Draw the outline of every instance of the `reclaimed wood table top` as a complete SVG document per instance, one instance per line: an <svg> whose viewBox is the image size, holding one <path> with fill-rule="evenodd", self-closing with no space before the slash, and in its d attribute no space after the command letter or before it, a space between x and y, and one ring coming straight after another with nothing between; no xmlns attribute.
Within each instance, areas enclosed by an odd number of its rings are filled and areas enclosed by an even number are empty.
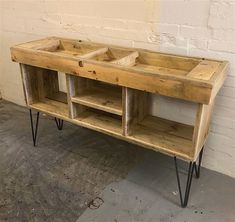
<svg viewBox="0 0 235 222"><path fill-rule="evenodd" d="M215 97L222 85L226 76L226 72L229 62L216 60L175 55L168 54L133 48L127 48L84 41L67 39L55 37L47 38L17 45L11 48L12 60L21 63L59 71L79 76L102 81L127 87L167 96L178 98L204 104L209 104Z"/></svg>

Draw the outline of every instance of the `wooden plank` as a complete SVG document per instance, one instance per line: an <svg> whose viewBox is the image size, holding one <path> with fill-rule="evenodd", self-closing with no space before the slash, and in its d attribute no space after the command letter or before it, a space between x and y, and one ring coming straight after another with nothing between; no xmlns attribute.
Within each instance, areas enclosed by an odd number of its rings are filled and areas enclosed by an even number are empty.
<svg viewBox="0 0 235 222"><path fill-rule="evenodd" d="M60 44L60 40L52 39L50 40L49 40L46 42L45 42L42 44L33 45L32 48L33 49L37 50L41 50L53 52L57 50L58 48L59 50Z"/></svg>
<svg viewBox="0 0 235 222"><path fill-rule="evenodd" d="M213 88L211 97L210 102L213 102L217 94L221 88L227 76L228 72L229 64L225 61L220 64L218 69L215 73L211 79L211 80L213 83Z"/></svg>
<svg viewBox="0 0 235 222"><path fill-rule="evenodd" d="M46 97L51 98L57 93L59 93L59 88L58 73L57 71L46 69L42 69L43 73L44 90L45 90Z"/></svg>
<svg viewBox="0 0 235 222"><path fill-rule="evenodd" d="M27 105L29 105L38 101L39 99L39 91L41 90L40 86L42 85L38 86L38 70L39 68L27 65L21 64L21 72L23 84L24 90L26 97L26 101Z"/></svg>
<svg viewBox="0 0 235 222"><path fill-rule="evenodd" d="M72 100L72 98L83 92L85 89L86 91L87 83L87 79L82 78L73 76L68 74L66 74L67 87L68 93L69 107L70 113L69 113L71 118L76 118L78 114L83 112L86 110L84 106L78 104L74 104Z"/></svg>
<svg viewBox="0 0 235 222"><path fill-rule="evenodd" d="M75 95L75 85L74 81L76 81L73 79L77 77L67 74L66 73L66 78L67 94L68 107L69 117L72 118L73 118L77 116L76 114L76 110L72 103L71 98L71 97Z"/></svg>
<svg viewBox="0 0 235 222"><path fill-rule="evenodd" d="M170 69L173 69L180 70L188 72L192 70L195 66L197 66L201 59L200 58L196 58L183 56L169 54L159 53L153 52L148 50L144 50L138 49L139 54L138 61L139 59L139 63L152 66L162 67Z"/></svg>
<svg viewBox="0 0 235 222"><path fill-rule="evenodd" d="M103 90L99 88L93 87L90 89L88 89L82 93L78 95L71 98L72 102L80 104L97 109L112 113L118 115L122 116L122 101L121 94L112 91L104 90Z"/></svg>
<svg viewBox="0 0 235 222"><path fill-rule="evenodd" d="M88 78L102 81L113 84L159 94L172 97L188 100L190 101L208 104L210 102L211 92L214 85L210 82L203 82L196 79L192 80L181 76L164 75L156 72L146 71L132 67L121 67L114 64L108 65L105 63L93 61L83 61L83 67L80 67L77 60L73 60L55 55L52 56L45 52L40 52L40 56L29 50L29 51L22 53L20 49L12 49L12 56L13 60L23 63L29 63L34 66L45 67L63 72Z"/></svg>
<svg viewBox="0 0 235 222"><path fill-rule="evenodd" d="M122 125L121 120L117 119L114 118L107 115L105 115L91 111L88 110L81 113L76 117L75 121L77 121L79 122L90 126L90 128L96 129L98 128L111 134L117 134L121 136L122 134Z"/></svg>
<svg viewBox="0 0 235 222"><path fill-rule="evenodd" d="M187 77L191 77L196 79L205 80L210 80L211 78L218 68L220 64L218 62L212 61L207 61L203 60L205 61L200 62L192 71L188 73Z"/></svg>
<svg viewBox="0 0 235 222"><path fill-rule="evenodd" d="M135 90L126 88L127 87L123 87L123 135L130 135L131 133L131 126L136 119L137 114L135 102Z"/></svg>
<svg viewBox="0 0 235 222"><path fill-rule="evenodd" d="M32 104L29 105L30 108L33 108L38 110L42 112L45 112L53 116L56 116L62 118L62 119L67 118L69 117L68 112L68 106L66 104L52 100L48 99L46 99L42 102L36 102Z"/></svg>
<svg viewBox="0 0 235 222"><path fill-rule="evenodd" d="M125 103L123 106L125 107L124 110L124 114L123 114L125 118L123 119L124 123L123 130L124 135L131 135L133 130L134 125L143 120L149 112L149 94L146 92L144 92L128 88L124 88L124 94L123 99Z"/></svg>
<svg viewBox="0 0 235 222"><path fill-rule="evenodd" d="M27 90L27 89L28 85L27 87L26 77L24 71L25 73L24 68L25 65L23 64L19 64L21 76L22 83L24 96L25 104L28 105L29 97Z"/></svg>
<svg viewBox="0 0 235 222"><path fill-rule="evenodd" d="M80 58L85 59L89 59L93 57L98 56L98 55L106 53L108 50L108 48L106 47L104 48L98 49L94 51L88 53L80 56Z"/></svg>
<svg viewBox="0 0 235 222"><path fill-rule="evenodd" d="M166 120L156 117L149 116L145 118L142 122L135 125L130 137L138 142L156 149L157 150L162 150L167 153L175 155L182 154L187 155L188 157L192 156L193 152L193 144L191 139L193 131L193 127L184 124L180 124L172 121Z"/></svg>
<svg viewBox="0 0 235 222"><path fill-rule="evenodd" d="M58 92L57 92L53 94L50 95L52 96L46 96L46 98L57 101L63 103L67 104L68 103L67 98L67 93L60 91Z"/></svg>
<svg viewBox="0 0 235 222"><path fill-rule="evenodd" d="M183 76L186 76L188 72L184 70L174 69L168 68L157 66L148 65L139 63L136 63L135 67L139 69L145 70L146 72L149 71L153 71L159 74L164 75Z"/></svg>
<svg viewBox="0 0 235 222"><path fill-rule="evenodd" d="M205 142L209 132L210 121L211 119L214 103L212 103L208 105L202 104L198 104L198 109L196 118L195 123L193 135L194 156L194 160L196 160Z"/></svg>
<svg viewBox="0 0 235 222"><path fill-rule="evenodd" d="M136 59L139 55L140 54L136 51L122 58L112 61L111 63L124 66L131 66L135 65L136 61Z"/></svg>

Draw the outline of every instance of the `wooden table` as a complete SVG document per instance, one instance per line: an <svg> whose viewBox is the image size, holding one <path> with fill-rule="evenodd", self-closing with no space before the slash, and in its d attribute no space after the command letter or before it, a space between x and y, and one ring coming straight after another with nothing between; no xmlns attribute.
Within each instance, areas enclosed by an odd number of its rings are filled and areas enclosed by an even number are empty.
<svg viewBox="0 0 235 222"><path fill-rule="evenodd" d="M191 182L194 171L199 178L202 154L202 150L208 133L214 100L226 77L229 62L202 58L188 57L159 53L140 49L126 48L76 40L51 37L18 45L11 48L12 60L20 64L26 102L30 109L33 138L35 146L38 126L39 111L43 112L55 117L58 128L62 129L63 120L113 136L144 147L170 155L174 157L182 207L187 205ZM151 98L152 93L192 102L198 104L195 125L188 125L150 115L150 109L153 102ZM177 158L189 161L188 180L184 199L182 196L177 164ZM67 94L59 91L58 72L66 73ZM38 110L36 129L34 128L31 109ZM199 155L199 164L196 163Z"/></svg>

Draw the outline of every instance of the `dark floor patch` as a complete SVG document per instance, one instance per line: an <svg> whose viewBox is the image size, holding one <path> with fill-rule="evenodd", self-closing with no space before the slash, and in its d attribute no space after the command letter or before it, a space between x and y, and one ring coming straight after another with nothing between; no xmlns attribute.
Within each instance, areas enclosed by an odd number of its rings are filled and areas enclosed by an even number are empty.
<svg viewBox="0 0 235 222"><path fill-rule="evenodd" d="M74 222L107 185L125 177L133 166L144 158L145 151L133 145L132 145L101 134L66 123L62 131L58 131L52 117L41 116L39 124L38 141L38 147L32 147L31 128L30 130L28 110L19 106L4 101L0 101L0 221L19 222L27 221L45 222L49 221L58 222Z"/></svg>

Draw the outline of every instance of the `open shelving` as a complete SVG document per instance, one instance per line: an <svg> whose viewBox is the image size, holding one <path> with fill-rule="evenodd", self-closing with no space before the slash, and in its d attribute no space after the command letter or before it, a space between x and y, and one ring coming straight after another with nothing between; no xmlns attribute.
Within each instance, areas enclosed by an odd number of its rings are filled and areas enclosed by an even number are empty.
<svg viewBox="0 0 235 222"><path fill-rule="evenodd" d="M182 208L187 205L192 178L194 173L199 177L204 143L208 135L211 116L215 97L222 86L227 73L228 62L208 59L167 54L140 49L126 48L95 43L78 40L72 40L55 37L43 39L18 45L11 48L12 60L20 63L26 102L27 106L55 117L57 128L61 131L64 119L80 126L95 130L136 144L146 148L161 152L174 157L180 197ZM154 100L154 93L159 96L170 97L175 101L180 100L187 100L197 106L195 119L190 125L184 124L181 117L180 122L176 122L174 117L166 117L166 113L153 111L156 106L161 106L161 100ZM188 175L184 198L182 194L177 163L177 157L189 161ZM39 114L36 120L36 128L34 124L31 109L30 111L32 133L34 146L36 143ZM58 72L64 73L66 78L66 87L58 76Z"/></svg>
<svg viewBox="0 0 235 222"><path fill-rule="evenodd" d="M77 87L75 94L71 97L71 102L87 106L93 108L101 110L121 116L122 116L122 88L120 87L102 83L101 82L78 77L77 81L75 80L74 87Z"/></svg>
<svg viewBox="0 0 235 222"><path fill-rule="evenodd" d="M154 149L158 147L166 152L171 153L179 153L184 154L189 157L193 151L193 144L192 140L193 134L193 126L182 124L172 121L167 120L149 115L149 116L145 117L142 121L138 123L133 126L132 133L128 136L137 142L150 147Z"/></svg>
<svg viewBox="0 0 235 222"><path fill-rule="evenodd" d="M93 129L97 129L99 131L103 131L108 132L121 136L122 134L122 121L120 117L116 115L113 115L108 113L93 109L90 109L83 107L85 109L81 112L74 118L75 122L80 123L88 127Z"/></svg>
<svg viewBox="0 0 235 222"><path fill-rule="evenodd" d="M67 93L61 92L59 88L58 73L55 71L27 65L22 65L21 68L24 87L24 91L28 106L35 109L63 118L69 118L69 111L67 103Z"/></svg>

